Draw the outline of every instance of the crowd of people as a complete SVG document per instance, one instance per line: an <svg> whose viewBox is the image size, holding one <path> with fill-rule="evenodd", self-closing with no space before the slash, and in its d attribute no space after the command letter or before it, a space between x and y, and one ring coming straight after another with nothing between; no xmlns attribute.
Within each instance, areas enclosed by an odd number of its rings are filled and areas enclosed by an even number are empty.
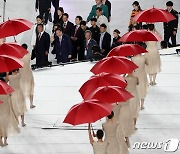
<svg viewBox="0 0 180 154"><path fill-rule="evenodd" d="M40 12L36 19L37 23L34 25L31 43L33 47L32 54L28 54L21 60L25 63L22 69L3 74L1 74L0 80L9 84L15 91L15 92L10 95L4 96L0 95L0 100L4 102L0 107L0 146L4 146L8 145L7 138L10 134L15 134L19 133L18 123L18 118L21 117L21 123L22 127L26 126L24 116L27 109L26 104L26 98L28 97L30 101L30 108L34 108L33 102L34 84L34 80L32 71L30 67L30 60L36 58L36 67L43 67L49 65L48 55L50 51L50 47L52 47L52 54L56 54L57 64L66 63L70 61L97 60L101 59L107 55L111 49L122 44L123 43L117 41L120 39L120 30L117 29L113 30L113 41L111 37L109 22L111 22L111 2L107 0L95 0L96 4L92 8L86 20L84 20L80 15L76 16L74 25L69 19L69 14L64 11L63 6L59 7L59 0L36 0L35 10ZM156 76L161 70L161 62L157 44L157 42L151 41L150 42L140 43L148 52L143 55L140 54L130 58L139 68L133 72L128 74L124 77L128 85L126 89L135 97L124 103L117 103L114 108L111 114L107 117L107 121L102 126L104 130L98 130L96 134L92 134L91 125L89 125L89 138L94 150L94 153L99 154L127 154L130 146L129 137L132 136L137 129L136 126L139 111L144 109L144 103L149 84L152 86L156 85ZM178 12L173 9L173 3L170 1L166 3L167 10L177 19L164 24L164 41L160 43L163 48L176 46L176 37L178 25ZM160 35L157 31L154 24L148 24L136 23L132 18L142 10L140 6L139 2L135 1L132 5L134 9L131 14L130 21L128 27L130 31L141 29L145 29L154 33ZM48 22L51 10L51 2L55 8L52 33L47 33L48 26ZM91 23L91 27L86 26L89 21ZM27 50L27 44L21 45ZM148 83L147 75L148 73L150 83ZM98 141L95 141L93 137L97 137ZM105 141L102 140L105 132ZM171 37L172 43L168 43Z"/></svg>

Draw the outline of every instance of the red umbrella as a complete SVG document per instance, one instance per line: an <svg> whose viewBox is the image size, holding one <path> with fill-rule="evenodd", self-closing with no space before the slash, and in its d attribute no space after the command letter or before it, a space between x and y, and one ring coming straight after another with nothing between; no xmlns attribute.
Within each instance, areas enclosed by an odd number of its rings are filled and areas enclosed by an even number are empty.
<svg viewBox="0 0 180 154"><path fill-rule="evenodd" d="M136 30L134 31L128 32L121 37L118 41L119 42L139 42L154 41L161 41L162 39L160 37L153 33L149 31L145 30Z"/></svg>
<svg viewBox="0 0 180 154"><path fill-rule="evenodd" d="M98 88L88 96L84 99L96 99L103 103L112 103L121 102L125 102L131 98L133 98L133 94L132 96L129 92L122 88L117 86L103 86L105 87L100 87Z"/></svg>
<svg viewBox="0 0 180 154"><path fill-rule="evenodd" d="M3 104L2 100L1 102L0 100L0 105Z"/></svg>
<svg viewBox="0 0 180 154"><path fill-rule="evenodd" d="M11 93L15 91L6 83L2 81L0 81L0 95L12 94Z"/></svg>
<svg viewBox="0 0 180 154"><path fill-rule="evenodd" d="M29 30L33 25L32 23L24 19L12 19L14 20L9 20L0 24L0 38L3 38L11 36L15 36L21 33L22 32Z"/></svg>
<svg viewBox="0 0 180 154"><path fill-rule="evenodd" d="M81 94L83 98L87 97L87 96L99 87L106 86L118 86L124 88L128 85L127 84L123 77L119 76L121 75L116 74L104 73L100 73L102 74L98 74L91 77L88 81L83 84L79 91Z"/></svg>
<svg viewBox="0 0 180 154"><path fill-rule="evenodd" d="M5 55L0 55L0 72L9 72L16 69L24 67L23 66L23 62L22 62L18 59L14 57Z"/></svg>
<svg viewBox="0 0 180 154"><path fill-rule="evenodd" d="M0 55L7 55L12 56L18 58L23 58L25 54L26 55L28 52L28 51L19 45L15 43L2 43L4 44L0 45Z"/></svg>
<svg viewBox="0 0 180 154"><path fill-rule="evenodd" d="M137 68L139 67L133 63L133 62L129 60L125 57L111 56L113 57L107 57L103 59L94 65L94 66L91 70L94 74L98 74L103 72L110 73L123 74L130 73Z"/></svg>
<svg viewBox="0 0 180 154"><path fill-rule="evenodd" d="M107 57L116 56L131 56L139 54L148 52L148 51L144 49L144 48L139 45L135 44L123 44L125 45L121 45L116 47L111 50L107 56Z"/></svg>
<svg viewBox="0 0 180 154"><path fill-rule="evenodd" d="M81 103L74 105L69 111L66 117L63 122L64 123L73 124L71 125L76 125L88 123L92 123L95 122L100 119L106 116L110 115L113 108L113 106L109 104L103 104L101 103L97 100L86 100Z"/></svg>
<svg viewBox="0 0 180 154"><path fill-rule="evenodd" d="M149 8L151 9L144 10L137 14L133 19L134 21L139 22L145 22L149 23L160 22L168 22L172 20L175 20L176 19L172 14L165 10L157 8Z"/></svg>

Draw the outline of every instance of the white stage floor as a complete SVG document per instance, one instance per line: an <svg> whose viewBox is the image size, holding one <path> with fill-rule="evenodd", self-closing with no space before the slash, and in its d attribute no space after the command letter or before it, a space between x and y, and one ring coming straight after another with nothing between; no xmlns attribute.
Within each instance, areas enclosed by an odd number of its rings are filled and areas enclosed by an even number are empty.
<svg viewBox="0 0 180 154"><path fill-rule="evenodd" d="M9 140L9 146L0 149L0 154L80 154L92 154L92 148L89 143L88 138L88 134L85 126L77 127L72 127L62 123L65 116L71 106L78 103L82 100L78 90L83 83L89 78L91 74L89 71L94 64L89 63L81 63L77 64L69 65L63 67L59 66L34 72L36 86L35 87L35 98L34 102L37 107L33 110L29 110L26 115L26 119L27 127L21 128L21 132L18 136L10 137ZM169 139L174 138L180 139L180 61L180 57L176 55L169 55L167 56L161 56L162 60L162 71L157 78L157 86L153 87L150 87L148 95L145 102L146 109L140 113L137 125L138 129L135 135L130 138L131 144L130 154L165 154L164 150L162 149L151 150L147 149L146 150L132 149L135 142L165 142ZM112 29L118 28L125 33L131 10L131 4L133 0L129 1L125 0L111 0L113 4L113 16L111 25ZM34 0L19 0L14 3L14 0L7 0L7 17L13 18L18 17L26 18L32 21L37 14L33 12L34 10ZM75 15L82 14L85 18L95 0L61 0L61 3L68 12L72 13L71 17L71 21L74 21ZM144 8L150 7L154 4L158 7L164 7L165 0L155 0L151 1L143 0L139 0ZM17 37L18 43L23 43L25 42L29 44L31 35L28 32ZM175 53L174 49L160 52L163 53ZM180 3L174 0L176 5L175 8L180 10ZM102 122L98 122L95 126L95 128L99 128ZM159 24L159 30L162 34L162 28ZM0 12L2 8L2 2L0 2ZM180 154L180 148L176 153ZM84 7L79 8L79 4ZM54 127L59 129L50 129Z"/></svg>

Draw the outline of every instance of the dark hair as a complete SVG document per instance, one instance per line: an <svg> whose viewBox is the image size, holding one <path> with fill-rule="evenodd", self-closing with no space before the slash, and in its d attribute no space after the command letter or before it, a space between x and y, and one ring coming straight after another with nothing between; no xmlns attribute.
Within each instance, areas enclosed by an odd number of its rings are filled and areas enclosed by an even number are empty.
<svg viewBox="0 0 180 154"><path fill-rule="evenodd" d="M61 26L60 24L54 24L52 30L53 34L55 32L54 27L57 26L57 29L62 27Z"/></svg>
<svg viewBox="0 0 180 154"><path fill-rule="evenodd" d="M60 12L64 13L64 11L63 7L58 7L57 10L62 11Z"/></svg>
<svg viewBox="0 0 180 154"><path fill-rule="evenodd" d="M138 24L132 27L135 28L137 30L138 30L140 29L140 25Z"/></svg>
<svg viewBox="0 0 180 154"><path fill-rule="evenodd" d="M100 12L102 12L102 8L98 7L95 9L98 10Z"/></svg>
<svg viewBox="0 0 180 154"><path fill-rule="evenodd" d="M100 27L102 27L107 28L106 24L101 24Z"/></svg>
<svg viewBox="0 0 180 154"><path fill-rule="evenodd" d="M139 6L140 5L138 1L134 1L132 4L132 5Z"/></svg>
<svg viewBox="0 0 180 154"><path fill-rule="evenodd" d="M173 2L172 1L168 1L166 4L166 6L173 6Z"/></svg>
<svg viewBox="0 0 180 154"><path fill-rule="evenodd" d="M112 111L110 115L106 116L109 118L107 119L112 119L114 116L114 112Z"/></svg>
<svg viewBox="0 0 180 154"><path fill-rule="evenodd" d="M64 13L63 16L67 16L65 17L69 18L69 15L66 13Z"/></svg>
<svg viewBox="0 0 180 154"><path fill-rule="evenodd" d="M147 30L148 29L148 25L147 24L143 24L145 25L142 25L142 29Z"/></svg>
<svg viewBox="0 0 180 154"><path fill-rule="evenodd" d="M86 26L86 20L85 22L84 20L80 22L80 25L82 25Z"/></svg>
<svg viewBox="0 0 180 154"><path fill-rule="evenodd" d="M115 33L120 34L120 31L117 29L116 29L112 32L117 32Z"/></svg>
<svg viewBox="0 0 180 154"><path fill-rule="evenodd" d="M61 28L57 28L55 31L55 32L60 31L62 32L62 29Z"/></svg>
<svg viewBox="0 0 180 154"><path fill-rule="evenodd" d="M97 18L93 18L89 21L92 21L97 22Z"/></svg>
<svg viewBox="0 0 180 154"><path fill-rule="evenodd" d="M148 28L150 31L154 30L155 26L154 24L148 24Z"/></svg>
<svg viewBox="0 0 180 154"><path fill-rule="evenodd" d="M77 18L81 21L84 19L80 16L76 16L76 18Z"/></svg>
<svg viewBox="0 0 180 154"><path fill-rule="evenodd" d="M160 45L161 43L161 48L164 49L166 49L168 47L168 43L165 41L161 41Z"/></svg>
<svg viewBox="0 0 180 154"><path fill-rule="evenodd" d="M5 72L1 73L0 74L0 78L6 77L7 73Z"/></svg>
<svg viewBox="0 0 180 154"><path fill-rule="evenodd" d="M102 139L104 135L104 132L102 130L98 130L96 134L96 135L98 139Z"/></svg>
<svg viewBox="0 0 180 154"><path fill-rule="evenodd" d="M39 14L36 18L36 19L39 18L39 19L43 20L43 17L40 15Z"/></svg>
<svg viewBox="0 0 180 154"><path fill-rule="evenodd" d="M25 43L21 45L24 49L27 49L28 48L27 43L26 45Z"/></svg>
<svg viewBox="0 0 180 154"><path fill-rule="evenodd" d="M37 27L40 26L43 28L44 28L44 25L42 24L38 24Z"/></svg>
<svg viewBox="0 0 180 154"><path fill-rule="evenodd" d="M0 77L0 81L6 82L5 79Z"/></svg>

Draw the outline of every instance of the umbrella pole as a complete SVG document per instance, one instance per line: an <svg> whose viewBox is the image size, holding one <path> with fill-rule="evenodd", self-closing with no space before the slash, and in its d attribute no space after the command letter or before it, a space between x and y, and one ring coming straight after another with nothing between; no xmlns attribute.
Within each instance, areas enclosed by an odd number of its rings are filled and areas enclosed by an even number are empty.
<svg viewBox="0 0 180 154"><path fill-rule="evenodd" d="M5 17L6 5L6 0L4 0L3 11L3 23L5 21Z"/></svg>
<svg viewBox="0 0 180 154"><path fill-rule="evenodd" d="M17 43L17 41L15 37L16 36L13 36L14 38L15 43Z"/></svg>

